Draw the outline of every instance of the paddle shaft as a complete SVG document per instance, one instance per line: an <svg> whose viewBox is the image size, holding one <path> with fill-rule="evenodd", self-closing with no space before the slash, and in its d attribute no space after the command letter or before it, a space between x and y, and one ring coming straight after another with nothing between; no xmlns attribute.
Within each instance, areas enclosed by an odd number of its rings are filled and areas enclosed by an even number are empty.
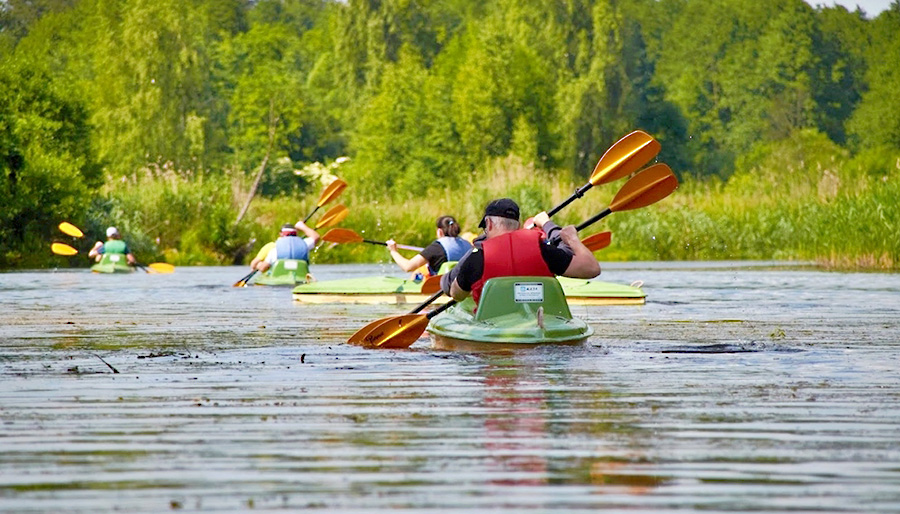
<svg viewBox="0 0 900 514"><path fill-rule="evenodd" d="M309 215L304 218L303 222L306 223L315 213L320 207L321 206L316 206L316 207Z"/></svg>
<svg viewBox="0 0 900 514"><path fill-rule="evenodd" d="M443 291L439 291L434 294L428 299L419 305L410 312L410 314L414 314L418 313L426 307L435 301L443 295Z"/></svg>
<svg viewBox="0 0 900 514"><path fill-rule="evenodd" d="M233 287L242 287L246 285L246 282L256 274L258 270L255 269L242 278L233 285Z"/></svg>
<svg viewBox="0 0 900 514"><path fill-rule="evenodd" d="M548 216L552 216L568 205L575 200L581 198L587 191L593 187L593 184L588 183L583 186L577 189L574 194L552 209L547 212Z"/></svg>
<svg viewBox="0 0 900 514"><path fill-rule="evenodd" d="M396 247L403 249L420 252L424 250L424 248L420 247L406 245L398 244L397 243ZM380 245L387 246L386 242L377 241L366 239L361 239L361 242Z"/></svg>

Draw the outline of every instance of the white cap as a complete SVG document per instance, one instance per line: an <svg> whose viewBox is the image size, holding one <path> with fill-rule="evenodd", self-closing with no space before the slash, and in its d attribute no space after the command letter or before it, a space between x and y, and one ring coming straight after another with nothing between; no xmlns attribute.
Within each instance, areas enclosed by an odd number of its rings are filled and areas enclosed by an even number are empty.
<svg viewBox="0 0 900 514"><path fill-rule="evenodd" d="M107 228L106 232L106 236L109 237L118 234L118 231L116 227L112 226L111 226Z"/></svg>

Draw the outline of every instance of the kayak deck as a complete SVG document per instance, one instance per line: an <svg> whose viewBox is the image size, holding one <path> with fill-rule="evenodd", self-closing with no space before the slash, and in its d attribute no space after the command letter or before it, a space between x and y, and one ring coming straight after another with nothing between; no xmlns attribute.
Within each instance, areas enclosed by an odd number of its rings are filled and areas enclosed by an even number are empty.
<svg viewBox="0 0 900 514"><path fill-rule="evenodd" d="M258 275L254 281L254 285L277 286L294 286L308 282L309 275L308 261L291 259L279 259L265 272Z"/></svg>
<svg viewBox="0 0 900 514"><path fill-rule="evenodd" d="M422 303L432 295L421 293L421 282L395 277L376 276L316 282L298 285L292 292L294 301L312 304L341 303L366 304L390 304L401 305ZM570 305L641 305L645 303L646 295L640 287L593 280L559 277L559 282ZM433 303L437 304L446 303L450 299L445 294Z"/></svg>
<svg viewBox="0 0 900 514"><path fill-rule="evenodd" d="M95 273L103 273L107 274L114 273L131 273L134 271L134 267L128 265L126 256L124 254L112 253L104 254L99 262L91 266L91 271Z"/></svg>
<svg viewBox="0 0 900 514"><path fill-rule="evenodd" d="M426 329L432 335L434 348L450 350L490 350L527 348L548 344L581 344L593 333L593 329L585 322L572 316L560 284L553 277L503 277L489 280L485 285L480 303L476 312L474 300L469 298L433 318Z"/></svg>

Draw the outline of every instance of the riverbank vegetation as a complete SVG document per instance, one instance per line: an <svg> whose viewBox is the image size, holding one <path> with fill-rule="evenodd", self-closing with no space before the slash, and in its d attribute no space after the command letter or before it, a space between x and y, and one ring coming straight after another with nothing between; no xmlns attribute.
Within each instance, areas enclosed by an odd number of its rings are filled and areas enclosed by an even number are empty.
<svg viewBox="0 0 900 514"><path fill-rule="evenodd" d="M343 225L373 239L423 246L432 239L437 216L454 213L466 229L474 231L485 203L501 195L518 200L525 214L547 209L582 185L607 146L633 129L645 129L663 144L659 158L678 173L682 185L673 196L649 208L612 215L590 231L613 230L613 243L599 259L775 259L812 261L837 269L900 269L900 47L900 2L874 18L838 7L813 8L800 0L762 0L750 8L740 0L634 0L387 2L308 0L8 0L0 10L0 269L87 265L83 255L63 259L48 252L53 239L88 247L110 225L118 225L142 261L165 259L177 265L246 263L282 224L310 214L324 186L337 175L351 186L337 199L351 210ZM377 245L349 244L317 249L315 262L388 261L387 250ZM599 186L561 212L556 221L577 223L605 207L620 184ZM73 242L55 228L63 219L84 228L88 239Z"/></svg>

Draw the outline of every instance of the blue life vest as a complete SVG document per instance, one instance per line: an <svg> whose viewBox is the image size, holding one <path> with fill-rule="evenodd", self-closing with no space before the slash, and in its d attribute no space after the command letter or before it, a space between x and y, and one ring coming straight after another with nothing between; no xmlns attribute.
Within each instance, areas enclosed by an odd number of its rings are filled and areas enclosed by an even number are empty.
<svg viewBox="0 0 900 514"><path fill-rule="evenodd" d="M457 261L465 255L472 246L468 241L460 237L453 237L445 236L438 239L437 240L444 250L447 262L453 262ZM438 270L432 270L429 265L429 273L436 274Z"/></svg>
<svg viewBox="0 0 900 514"><path fill-rule="evenodd" d="M309 249L304 238L296 236L278 237L275 243L276 247L276 259L292 259L308 261L309 253Z"/></svg>

